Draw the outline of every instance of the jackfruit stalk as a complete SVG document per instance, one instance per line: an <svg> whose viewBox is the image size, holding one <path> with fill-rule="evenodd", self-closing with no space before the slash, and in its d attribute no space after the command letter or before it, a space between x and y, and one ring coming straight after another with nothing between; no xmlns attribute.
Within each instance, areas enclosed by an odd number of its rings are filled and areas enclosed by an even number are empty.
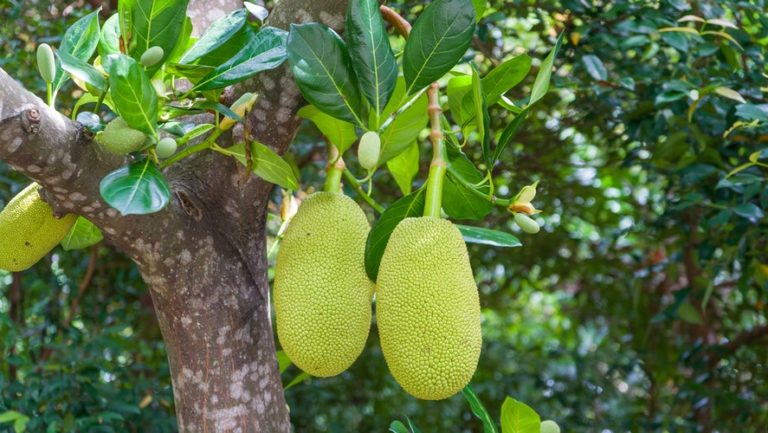
<svg viewBox="0 0 768 433"><path fill-rule="evenodd" d="M336 375L347 369L361 353L367 339L371 321L371 299L375 285L368 279L364 266L364 249L370 227L363 211L353 200L340 193L318 192L306 198L287 227L277 258L275 274L274 293L277 334L284 351L299 368L313 376L328 377Z"/></svg>
<svg viewBox="0 0 768 433"><path fill-rule="evenodd" d="M69 214L61 218L56 218L50 206L42 200L39 194L40 184L32 183L10 201L0 214L0 269L13 272L23 271L31 267L52 250L66 235L77 219L77 215Z"/></svg>
<svg viewBox="0 0 768 433"><path fill-rule="evenodd" d="M391 373L404 390L420 399L433 400L448 398L462 389L470 380L476 368L481 348L480 306L478 294L463 237L457 228L449 221L433 217L405 218L399 223L391 235L381 260L377 282L376 301L376 315L382 350Z"/></svg>

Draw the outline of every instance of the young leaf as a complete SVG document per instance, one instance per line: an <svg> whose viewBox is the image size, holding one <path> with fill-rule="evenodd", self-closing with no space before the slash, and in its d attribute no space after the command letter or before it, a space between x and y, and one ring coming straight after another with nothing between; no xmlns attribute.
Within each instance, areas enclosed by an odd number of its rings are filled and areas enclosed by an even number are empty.
<svg viewBox="0 0 768 433"><path fill-rule="evenodd" d="M527 55L523 54L508 60L492 69L482 80L482 87L488 106L491 106L499 101L502 95L521 82L529 72L531 65L531 58Z"/></svg>
<svg viewBox="0 0 768 433"><path fill-rule="evenodd" d="M119 37L120 39L119 15L116 13L106 20L102 27L98 44L98 51L103 60L108 54L115 54L120 52Z"/></svg>
<svg viewBox="0 0 768 433"><path fill-rule="evenodd" d="M106 91L106 79L99 70L87 63L79 59L64 51L60 51L56 53L60 61L63 70L70 74L74 78L88 84L98 91L99 95L105 91Z"/></svg>
<svg viewBox="0 0 768 433"><path fill-rule="evenodd" d="M156 165L149 158L118 169L103 178L100 184L100 192L103 199L111 206L117 210L123 215L140 214L148 214L160 211L166 206L170 198L170 192L169 187Z"/></svg>
<svg viewBox="0 0 768 433"><path fill-rule="evenodd" d="M401 153L387 162L387 167L404 195L411 194L413 180L418 173L419 169L419 145L415 142L410 145Z"/></svg>
<svg viewBox="0 0 768 433"><path fill-rule="evenodd" d="M276 184L287 190L297 190L299 185L292 168L283 158L266 145L253 141L251 151L252 165L254 174L269 182ZM248 165L244 143L239 143L228 148L217 148L218 152L235 157L241 163L246 166Z"/></svg>
<svg viewBox="0 0 768 433"><path fill-rule="evenodd" d="M475 104L471 98L472 88L472 75L459 75L452 78L448 81L447 90L449 109L452 117L456 124L461 125L465 125L469 120L473 118L475 114L470 108ZM466 98L469 93L470 97ZM465 101L469 102L466 105Z"/></svg>
<svg viewBox="0 0 768 433"><path fill-rule="evenodd" d="M554 47L542 63L533 85L530 100L528 106L531 106L543 97L548 91L554 61L560 48L564 33L561 33L557 39Z"/></svg>
<svg viewBox="0 0 768 433"><path fill-rule="evenodd" d="M111 61L109 72L110 93L117 112L126 122L130 126L151 135L155 134L158 112L157 94L149 79L143 69L133 58L123 55L111 55Z"/></svg>
<svg viewBox="0 0 768 433"><path fill-rule="evenodd" d="M239 48L245 46L245 40L240 40L248 33L242 30L246 28L247 14L246 9L237 9L229 14L214 21L188 51L185 52L178 63L187 64L196 63L206 65L217 66L233 56ZM218 51L229 51L223 54Z"/></svg>
<svg viewBox="0 0 768 433"><path fill-rule="evenodd" d="M291 24L287 45L288 57L295 80L304 97L314 106L333 117L363 126L360 119L361 101L358 89L353 76L346 47L341 38L331 29L321 24L311 23L309 24Z"/></svg>
<svg viewBox="0 0 768 433"><path fill-rule="evenodd" d="M131 36L128 53L137 60L148 49L154 46L162 47L164 53L162 59L148 71L150 76L161 66L173 51L176 44L179 39L186 15L188 0L132 0L130 8Z"/></svg>
<svg viewBox="0 0 768 433"><path fill-rule="evenodd" d="M477 396L471 388L469 384L462 389L462 394L468 402L475 417L481 421L483 425L483 433L498 433L496 426L485 408Z"/></svg>
<svg viewBox="0 0 768 433"><path fill-rule="evenodd" d="M194 89L203 90L219 89L244 80L262 71L276 68L286 60L286 40L289 34L283 30L272 27L264 27L248 43L229 60L201 79Z"/></svg>
<svg viewBox="0 0 768 433"><path fill-rule="evenodd" d="M401 421L397 420L395 420L390 424L389 428L389 432L394 433L410 433L408 429Z"/></svg>
<svg viewBox="0 0 768 433"><path fill-rule="evenodd" d="M63 249L67 251L78 249L83 249L96 244L103 239L103 235L99 228L84 217L78 217L70 231L61 242Z"/></svg>
<svg viewBox="0 0 768 433"><path fill-rule="evenodd" d="M522 245L518 238L509 233L485 228L456 224L464 238L465 242L500 247L518 247Z"/></svg>
<svg viewBox="0 0 768 433"><path fill-rule="evenodd" d="M354 125L350 123L330 116L322 112L316 107L312 105L308 105L301 108L297 113L300 117L310 120L328 140L333 145L337 148L341 155L357 140L357 134Z"/></svg>
<svg viewBox="0 0 768 433"><path fill-rule="evenodd" d="M359 81L361 92L371 105L375 112L380 113L385 107L394 90L398 74L397 64L388 39L382 18L379 12L379 3L375 0L351 0L347 11L345 33L353 68Z"/></svg>
<svg viewBox="0 0 768 433"><path fill-rule="evenodd" d="M368 236L365 252L365 266L368 277L373 281L376 281L382 256L391 234L400 221L408 217L418 217L422 216L425 204L425 189L423 188L401 198L395 202L384 212L374 224Z"/></svg>
<svg viewBox="0 0 768 433"><path fill-rule="evenodd" d="M59 47L58 51L67 53L80 60L87 62L91 57L95 51L98 45L100 37L100 33L98 17L99 11L97 10L81 18L66 30ZM57 74L52 84L54 92L58 91L67 79L61 68L57 68Z"/></svg>
<svg viewBox="0 0 768 433"><path fill-rule="evenodd" d="M379 164L382 164L397 156L418 138L419 134L428 122L428 114L427 110L428 102L427 95L423 94L410 106L403 111L397 114L393 121L387 126L381 134L381 154L379 158Z"/></svg>
<svg viewBox="0 0 768 433"><path fill-rule="evenodd" d="M475 12L471 0L437 0L428 6L417 20L406 43L403 56L403 69L409 95L415 93L440 78L457 64L470 46L475 27Z"/></svg>
<svg viewBox="0 0 768 433"><path fill-rule="evenodd" d="M523 403L516 400L508 396L504 402L501 409L501 427L502 433L540 433L541 423L539 415L531 408Z"/></svg>

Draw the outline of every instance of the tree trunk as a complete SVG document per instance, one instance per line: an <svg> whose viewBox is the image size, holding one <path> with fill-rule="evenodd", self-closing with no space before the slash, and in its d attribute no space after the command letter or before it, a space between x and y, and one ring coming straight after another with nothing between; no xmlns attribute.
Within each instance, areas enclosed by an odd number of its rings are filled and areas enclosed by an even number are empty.
<svg viewBox="0 0 768 433"><path fill-rule="evenodd" d="M288 433L291 429L277 365L270 313L265 234L266 207L272 185L254 176L246 176L244 168L232 159L212 152L196 154L164 170L173 197L166 209L152 215L122 216L99 196L99 180L127 161L103 152L85 129L50 108L0 69L0 159L44 186L41 194L59 216L70 212L86 217L102 229L107 240L134 259L150 289L169 357L179 429L183 433L211 432ZM254 138L282 153L289 147L299 122L294 114L303 102L286 65L238 85L227 94L232 100L245 91L259 92L259 100L245 122ZM338 29L342 25L346 0L281 0L271 14L269 25L285 28L292 22L319 21ZM234 0L217 0L213 2L193 2L193 8L208 7L208 12L189 11L199 25L227 12ZM238 140L237 131L220 139L222 145Z"/></svg>

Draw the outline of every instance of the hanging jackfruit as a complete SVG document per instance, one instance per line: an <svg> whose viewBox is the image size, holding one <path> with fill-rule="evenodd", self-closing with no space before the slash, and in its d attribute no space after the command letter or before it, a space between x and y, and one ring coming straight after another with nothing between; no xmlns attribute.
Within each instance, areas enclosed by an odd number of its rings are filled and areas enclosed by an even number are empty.
<svg viewBox="0 0 768 433"><path fill-rule="evenodd" d="M429 400L437 400L449 397L461 390L470 380L476 368L481 348L481 336L479 299L463 237L457 228L447 220L431 217L405 218L398 224L390 237L381 261L377 280L376 313L382 350L389 369L396 380L407 392L418 398Z"/></svg>
<svg viewBox="0 0 768 433"><path fill-rule="evenodd" d="M42 200L38 192L40 186L36 183L32 183L10 201L0 214L0 269L15 272L26 270L35 264L54 248L67 234L77 218L75 214L68 214L61 218L56 218L50 206Z"/></svg>
<svg viewBox="0 0 768 433"><path fill-rule="evenodd" d="M299 368L313 376L328 377L341 373L351 365L363 350L371 323L371 299L375 285L368 279L364 266L364 249L370 227L364 212L353 200L340 193L318 192L306 198L289 224L281 243L276 263L274 293L277 334L284 351Z"/></svg>

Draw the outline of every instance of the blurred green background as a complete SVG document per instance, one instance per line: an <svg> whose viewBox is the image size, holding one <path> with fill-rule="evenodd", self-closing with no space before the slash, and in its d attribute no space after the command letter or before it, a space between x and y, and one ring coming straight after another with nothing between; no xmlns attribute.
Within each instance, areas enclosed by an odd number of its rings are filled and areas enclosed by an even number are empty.
<svg viewBox="0 0 768 433"><path fill-rule="evenodd" d="M472 386L495 418L507 394L528 404L544 417L556 420L565 432L768 432L768 226L764 214L768 206L768 67L768 3L762 0L563 1L493 0L480 24L468 58L485 71L504 59L526 52L535 59L532 75L507 97L513 100L526 96L540 61L552 47L558 33L566 32L551 90L528 120L494 172L500 195L514 194L524 185L540 180L536 204L543 229L538 235L523 235L503 211L493 212L482 224L516 233L525 246L506 250L472 245L470 251L483 306L484 349ZM131 261L104 243L85 251L56 251L27 273L0 274L0 413L13 409L30 417L29 432L175 432L168 364L147 289ZM333 379L310 379L286 391L297 432L385 432L391 421L409 416L424 432L482 432L461 395L439 402L418 401L403 392L388 373L373 331L366 351L349 371ZM95 7L89 2L0 0L0 66L40 95L45 89L33 63L37 43L57 44L66 26ZM301 166L305 189L322 185L323 139L314 127L304 125L291 151ZM0 163L0 207L28 182ZM385 202L390 203L400 195L385 169L374 181ZM411 20L424 6L419 2L389 2ZM510 121L501 108L490 116L498 132ZM58 105L69 107L77 92L71 84ZM283 374L286 383L300 373L293 366ZM280 221L272 214L269 228L274 236ZM0 431L12 431L11 424L0 424ZM423 168L429 156L422 151Z"/></svg>

